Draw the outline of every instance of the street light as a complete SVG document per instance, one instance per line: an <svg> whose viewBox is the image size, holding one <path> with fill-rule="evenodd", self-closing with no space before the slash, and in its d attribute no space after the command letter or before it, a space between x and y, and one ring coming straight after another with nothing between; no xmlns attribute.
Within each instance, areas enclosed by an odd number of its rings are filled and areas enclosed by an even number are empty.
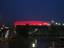
<svg viewBox="0 0 64 48"><path fill-rule="evenodd" d="M57 25L59 23L56 22L55 24Z"/></svg>
<svg viewBox="0 0 64 48"><path fill-rule="evenodd" d="M61 23L57 23L56 21L55 25L61 25Z"/></svg>
<svg viewBox="0 0 64 48"><path fill-rule="evenodd" d="M34 39L33 43L32 44L32 48L37 48L37 39Z"/></svg>
<svg viewBox="0 0 64 48"><path fill-rule="evenodd" d="M32 46L34 48L36 47L35 43L33 43Z"/></svg>

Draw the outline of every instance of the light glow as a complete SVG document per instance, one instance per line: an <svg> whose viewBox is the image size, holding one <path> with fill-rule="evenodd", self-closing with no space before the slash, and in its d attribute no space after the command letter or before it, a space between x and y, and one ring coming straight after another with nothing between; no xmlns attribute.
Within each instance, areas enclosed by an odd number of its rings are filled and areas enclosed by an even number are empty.
<svg viewBox="0 0 64 48"><path fill-rule="evenodd" d="M42 26L40 25L44 26L48 26L48 22L36 21L17 21L13 24L16 26L17 25L24 25L29 24L27 25L32 25L37 26L35 25Z"/></svg>
<svg viewBox="0 0 64 48"><path fill-rule="evenodd" d="M61 23L56 23L58 22L54 23L57 25L61 25Z"/></svg>
<svg viewBox="0 0 64 48"><path fill-rule="evenodd" d="M56 22L55 24L57 25L59 23Z"/></svg>
<svg viewBox="0 0 64 48"><path fill-rule="evenodd" d="M48 25L49 26L51 26L50 22Z"/></svg>
<svg viewBox="0 0 64 48"><path fill-rule="evenodd" d="M36 47L35 43L33 43L32 46L33 48Z"/></svg>
<svg viewBox="0 0 64 48"><path fill-rule="evenodd" d="M64 22L62 25L64 26Z"/></svg>
<svg viewBox="0 0 64 48"><path fill-rule="evenodd" d="M61 23L58 23L58 25L61 25Z"/></svg>

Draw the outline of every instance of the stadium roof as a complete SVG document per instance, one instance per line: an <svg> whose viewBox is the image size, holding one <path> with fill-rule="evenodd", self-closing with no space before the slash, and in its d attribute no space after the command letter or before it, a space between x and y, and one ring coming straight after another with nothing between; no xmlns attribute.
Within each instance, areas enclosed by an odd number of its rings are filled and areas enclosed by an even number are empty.
<svg viewBox="0 0 64 48"><path fill-rule="evenodd" d="M26 24L31 25L37 26L36 25L42 26L40 25L45 26L46 25L47 27L48 23L49 22L41 21L17 21L13 24L16 26L17 25L28 25Z"/></svg>

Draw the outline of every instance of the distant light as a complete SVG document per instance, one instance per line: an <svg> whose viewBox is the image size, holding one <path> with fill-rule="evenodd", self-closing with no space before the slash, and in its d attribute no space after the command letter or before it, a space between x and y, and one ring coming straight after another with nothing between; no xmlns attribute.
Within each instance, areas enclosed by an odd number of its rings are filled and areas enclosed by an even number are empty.
<svg viewBox="0 0 64 48"><path fill-rule="evenodd" d="M61 23L56 23L58 22L54 23L57 25L61 25Z"/></svg>
<svg viewBox="0 0 64 48"><path fill-rule="evenodd" d="M61 25L61 23L58 23L58 25Z"/></svg>
<svg viewBox="0 0 64 48"><path fill-rule="evenodd" d="M0 28L3 30L3 27Z"/></svg>
<svg viewBox="0 0 64 48"><path fill-rule="evenodd" d="M54 23L56 21L52 20L51 19L51 23Z"/></svg>
<svg viewBox="0 0 64 48"><path fill-rule="evenodd" d="M56 22L55 24L57 25L59 23Z"/></svg>
<svg viewBox="0 0 64 48"><path fill-rule="evenodd" d="M62 25L64 26L64 22Z"/></svg>
<svg viewBox="0 0 64 48"><path fill-rule="evenodd" d="M50 24L49 22L48 26L52 25Z"/></svg>
<svg viewBox="0 0 64 48"><path fill-rule="evenodd" d="M36 47L35 43L33 43L32 46L33 48Z"/></svg>
<svg viewBox="0 0 64 48"><path fill-rule="evenodd" d="M37 27L34 31L34 32L38 31Z"/></svg>

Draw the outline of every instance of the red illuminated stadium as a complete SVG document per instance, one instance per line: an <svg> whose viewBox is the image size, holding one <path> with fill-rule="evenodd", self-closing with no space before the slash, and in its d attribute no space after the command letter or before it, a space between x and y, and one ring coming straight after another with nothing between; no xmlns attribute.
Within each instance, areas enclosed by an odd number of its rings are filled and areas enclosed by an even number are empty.
<svg viewBox="0 0 64 48"><path fill-rule="evenodd" d="M40 21L16 21L14 24L15 26L20 25L27 25L25 24L31 25L38 26L36 25L41 26L48 26L48 22Z"/></svg>

